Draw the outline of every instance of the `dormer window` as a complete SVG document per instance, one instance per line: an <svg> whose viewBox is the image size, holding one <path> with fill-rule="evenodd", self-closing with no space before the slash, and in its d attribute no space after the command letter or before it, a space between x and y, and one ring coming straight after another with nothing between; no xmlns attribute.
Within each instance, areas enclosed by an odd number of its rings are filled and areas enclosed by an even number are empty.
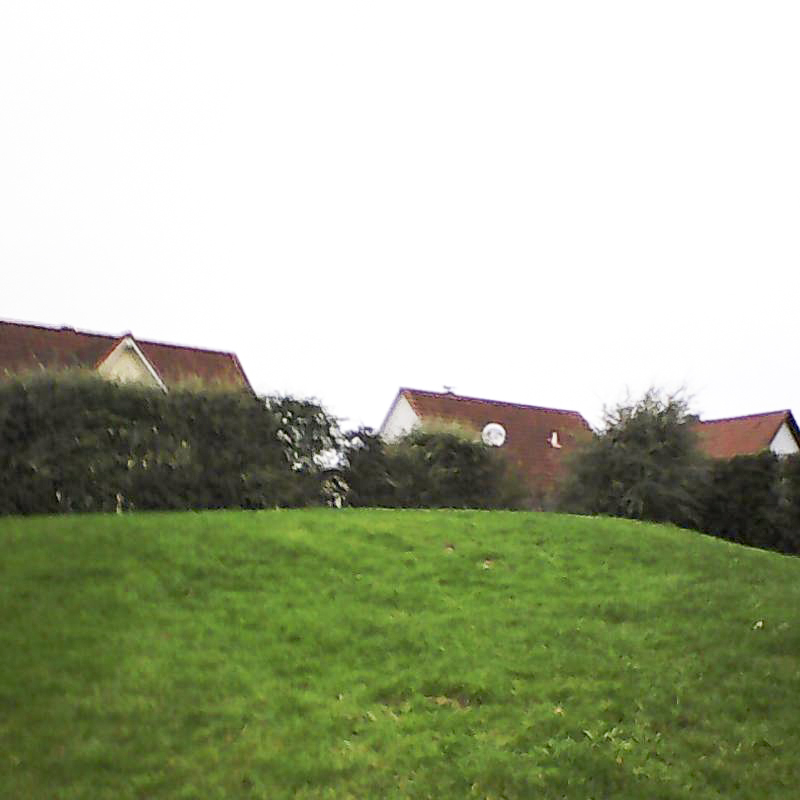
<svg viewBox="0 0 800 800"><path fill-rule="evenodd" d="M557 449L561 449L562 445L559 440L559 436L557 431L553 430L550 434L547 441L549 445L553 448Z"/></svg>

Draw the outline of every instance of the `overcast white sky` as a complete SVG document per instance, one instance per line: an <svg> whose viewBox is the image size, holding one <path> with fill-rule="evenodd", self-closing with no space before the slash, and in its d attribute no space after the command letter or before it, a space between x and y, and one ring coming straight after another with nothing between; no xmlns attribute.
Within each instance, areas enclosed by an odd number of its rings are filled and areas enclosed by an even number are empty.
<svg viewBox="0 0 800 800"><path fill-rule="evenodd" d="M379 425L400 385L440 391L444 383L463 394L578 410L596 425L603 406L654 385L688 388L706 418L800 407L798 286L800 255L800 4L796 2L435 2L231 2L3 0L0 17L0 317L235 351L257 390L315 396L349 425Z"/></svg>

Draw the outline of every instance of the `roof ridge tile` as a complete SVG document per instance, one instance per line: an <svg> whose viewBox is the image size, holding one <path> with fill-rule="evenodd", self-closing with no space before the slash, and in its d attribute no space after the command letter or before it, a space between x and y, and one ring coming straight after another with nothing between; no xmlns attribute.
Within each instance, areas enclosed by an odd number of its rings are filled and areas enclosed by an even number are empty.
<svg viewBox="0 0 800 800"><path fill-rule="evenodd" d="M504 406L515 408L564 414L583 417L578 411L506 401L488 399L456 394L451 392L438 392L427 390L414 389L409 387L402 387L399 393L414 393L431 397L442 398L449 398L458 401L464 401L481 403L489 405Z"/></svg>
<svg viewBox="0 0 800 800"><path fill-rule="evenodd" d="M720 423L749 420L763 417L776 416L778 415L785 416L790 413L790 409L783 409L769 412L762 412L745 415L706 420L697 420L697 423L702 425Z"/></svg>

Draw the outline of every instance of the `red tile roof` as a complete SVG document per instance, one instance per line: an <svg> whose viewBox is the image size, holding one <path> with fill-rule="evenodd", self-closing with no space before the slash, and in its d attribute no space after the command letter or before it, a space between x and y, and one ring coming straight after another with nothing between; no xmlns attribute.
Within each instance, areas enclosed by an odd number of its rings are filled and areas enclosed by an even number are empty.
<svg viewBox="0 0 800 800"><path fill-rule="evenodd" d="M715 458L730 458L737 455L753 454L768 449L775 435L783 424L787 423L800 443L800 432L790 410L778 411L717 420L699 421L695 423L695 429L699 437L701 449L709 456Z"/></svg>
<svg viewBox="0 0 800 800"><path fill-rule="evenodd" d="M575 451L576 445L591 436L591 427L578 412L469 397L452 394L401 388L398 396L403 395L423 422L435 421L456 422L479 435L486 424L493 422L500 423L506 431L506 439L501 448L520 469L520 474L535 496L552 489L564 474L566 458ZM559 448L552 447L549 441L554 430L558 435Z"/></svg>
<svg viewBox="0 0 800 800"><path fill-rule="evenodd" d="M116 336L78 331L70 328L57 328L13 322L0 321L0 373L11 374L37 369L59 370L70 368L84 368L95 369L126 336L131 336L169 389L186 382L199 381L202 385L252 389L248 380L235 354L137 339L130 334Z"/></svg>

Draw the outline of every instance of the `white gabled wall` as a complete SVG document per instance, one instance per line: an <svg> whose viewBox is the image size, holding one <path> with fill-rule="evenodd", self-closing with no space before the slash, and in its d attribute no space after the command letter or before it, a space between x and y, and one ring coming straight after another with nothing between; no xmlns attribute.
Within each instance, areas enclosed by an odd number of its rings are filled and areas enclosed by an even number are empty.
<svg viewBox="0 0 800 800"><path fill-rule="evenodd" d="M797 442L786 422L784 422L774 437L770 445L770 450L777 455L791 455L800 452Z"/></svg>
<svg viewBox="0 0 800 800"><path fill-rule="evenodd" d="M166 391L166 388L149 362L130 336L121 341L98 367L98 372L105 378L119 381L123 383L132 382L161 388Z"/></svg>
<svg viewBox="0 0 800 800"><path fill-rule="evenodd" d="M131 351L119 353L112 364L103 363L99 369L100 374L107 378L119 381L123 383L140 383L150 386L157 386L156 382L138 357Z"/></svg>
<svg viewBox="0 0 800 800"><path fill-rule="evenodd" d="M403 394L399 395L382 426L379 433L386 441L392 441L404 435L413 429L419 422L419 418Z"/></svg>

